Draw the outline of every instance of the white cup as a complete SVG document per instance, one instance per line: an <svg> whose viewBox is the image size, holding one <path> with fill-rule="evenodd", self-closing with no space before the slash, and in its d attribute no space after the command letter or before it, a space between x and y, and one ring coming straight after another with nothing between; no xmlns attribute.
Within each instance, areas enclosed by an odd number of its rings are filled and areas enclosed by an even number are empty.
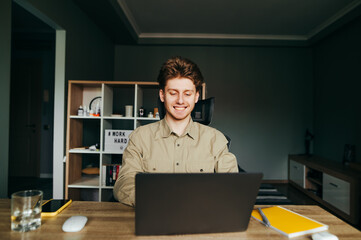
<svg viewBox="0 0 361 240"><path fill-rule="evenodd" d="M132 117L133 115L133 106L131 105L126 105L125 108L125 117Z"/></svg>

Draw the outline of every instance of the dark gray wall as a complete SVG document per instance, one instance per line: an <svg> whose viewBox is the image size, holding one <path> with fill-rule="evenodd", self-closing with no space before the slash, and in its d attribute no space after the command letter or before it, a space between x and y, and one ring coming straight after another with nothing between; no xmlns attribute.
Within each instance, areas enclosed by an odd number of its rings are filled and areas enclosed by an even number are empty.
<svg viewBox="0 0 361 240"><path fill-rule="evenodd" d="M8 185L8 159L9 137L9 127L10 93L10 72L11 40L11 0L2 0L0 3L0 108L2 112L0 115L0 198L4 198L7 197Z"/></svg>
<svg viewBox="0 0 361 240"><path fill-rule="evenodd" d="M314 127L315 131L315 153L333 161L341 162L343 157L344 144L356 144L356 160L361 164L361 101L360 97L361 83L361 17L344 27L314 47L315 111L314 115L315 117Z"/></svg>
<svg viewBox="0 0 361 240"><path fill-rule="evenodd" d="M50 1L46 0L28 0L26 1L49 18L66 31L66 73L65 75L66 81L71 80L113 80L114 54L114 46L111 41L87 16L84 12L82 12L74 2L70 0L54 0Z"/></svg>
<svg viewBox="0 0 361 240"><path fill-rule="evenodd" d="M198 64L205 78L207 85L207 97L216 96L215 115L211 125L231 137L232 141L231 151L235 154L241 167L248 171L262 171L267 179L287 179L287 156L291 153L304 153L304 135L306 128L313 129L313 97L312 74L312 52L308 48L242 47L156 46L117 46L115 50L115 65L114 80L119 81L156 81L159 69L162 63L171 56L179 55L189 58Z"/></svg>

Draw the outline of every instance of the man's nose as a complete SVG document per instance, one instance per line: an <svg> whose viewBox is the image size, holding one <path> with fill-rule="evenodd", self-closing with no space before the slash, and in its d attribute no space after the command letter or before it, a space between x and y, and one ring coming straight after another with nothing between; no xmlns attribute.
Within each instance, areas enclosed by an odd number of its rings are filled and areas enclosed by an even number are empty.
<svg viewBox="0 0 361 240"><path fill-rule="evenodd" d="M184 103L183 102L183 98L182 94L179 94L178 97L177 102L180 104Z"/></svg>

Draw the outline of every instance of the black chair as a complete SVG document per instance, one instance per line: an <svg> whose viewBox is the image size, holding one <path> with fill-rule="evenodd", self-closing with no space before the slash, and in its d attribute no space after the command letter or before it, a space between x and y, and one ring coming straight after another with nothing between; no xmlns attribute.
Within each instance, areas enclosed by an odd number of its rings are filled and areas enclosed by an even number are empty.
<svg viewBox="0 0 361 240"><path fill-rule="evenodd" d="M198 122L205 125L209 125L211 123L213 115L214 109L215 99L216 98L212 97L211 98L200 100L196 103L194 108L191 114L192 119L194 122ZM158 108L160 119L164 118L165 114L165 108L163 102L158 97ZM228 142L227 145L228 149L230 149L231 143L231 138L228 136L224 134ZM238 164L238 168L239 172L244 172L246 171L241 168Z"/></svg>

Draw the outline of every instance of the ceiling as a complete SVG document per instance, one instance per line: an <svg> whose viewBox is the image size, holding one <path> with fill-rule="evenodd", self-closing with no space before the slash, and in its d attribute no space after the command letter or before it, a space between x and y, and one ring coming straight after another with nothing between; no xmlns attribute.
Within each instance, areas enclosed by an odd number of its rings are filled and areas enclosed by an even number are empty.
<svg viewBox="0 0 361 240"><path fill-rule="evenodd" d="M361 0L221 0L91 0L72 0L117 44L175 44L226 45L271 45L294 46L309 46L361 15Z"/></svg>

